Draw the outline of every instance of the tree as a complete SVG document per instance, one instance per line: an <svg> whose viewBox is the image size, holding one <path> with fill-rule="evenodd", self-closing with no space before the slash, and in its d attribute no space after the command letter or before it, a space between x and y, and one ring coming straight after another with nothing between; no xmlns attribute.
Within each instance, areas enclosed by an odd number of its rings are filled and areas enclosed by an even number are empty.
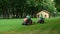
<svg viewBox="0 0 60 34"><path fill-rule="evenodd" d="M56 7L58 12L60 12L60 0L54 0L55 4L55 8Z"/></svg>
<svg viewBox="0 0 60 34"><path fill-rule="evenodd" d="M10 15L14 15L12 16L18 18L19 16L23 17L23 15L31 14L30 15L32 16L36 14L38 12L42 10L47 10L51 12L55 12L56 10L54 6L51 1L52 0L0 0L0 14L2 14L4 18L8 18Z"/></svg>

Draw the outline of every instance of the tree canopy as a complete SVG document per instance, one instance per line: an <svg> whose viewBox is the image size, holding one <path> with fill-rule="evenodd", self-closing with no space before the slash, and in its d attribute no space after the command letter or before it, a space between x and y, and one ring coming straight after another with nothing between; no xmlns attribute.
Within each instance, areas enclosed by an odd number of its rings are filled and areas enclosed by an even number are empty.
<svg viewBox="0 0 60 34"><path fill-rule="evenodd" d="M56 6L59 11L59 8L57 4L58 3L59 4L57 0L54 1L53 3L51 0L0 0L0 16L3 15L3 17L6 17L4 18L8 17L13 14L13 16L14 18L16 14L17 19L19 16L23 17L21 16L29 14L33 16L33 15L42 10L46 10L50 12L56 12L57 11L55 7ZM55 1L56 5L54 5L54 3Z"/></svg>
<svg viewBox="0 0 60 34"><path fill-rule="evenodd" d="M58 12L60 12L60 0L54 0L55 4L55 8L56 7Z"/></svg>

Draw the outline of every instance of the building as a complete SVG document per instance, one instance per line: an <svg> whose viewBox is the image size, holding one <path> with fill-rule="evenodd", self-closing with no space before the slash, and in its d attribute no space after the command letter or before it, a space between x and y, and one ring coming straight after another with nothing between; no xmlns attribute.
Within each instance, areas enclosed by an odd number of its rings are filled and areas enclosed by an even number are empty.
<svg viewBox="0 0 60 34"><path fill-rule="evenodd" d="M39 16L43 15L44 18L49 18L50 16L49 12L45 10L39 12L38 11L37 16L39 15Z"/></svg>

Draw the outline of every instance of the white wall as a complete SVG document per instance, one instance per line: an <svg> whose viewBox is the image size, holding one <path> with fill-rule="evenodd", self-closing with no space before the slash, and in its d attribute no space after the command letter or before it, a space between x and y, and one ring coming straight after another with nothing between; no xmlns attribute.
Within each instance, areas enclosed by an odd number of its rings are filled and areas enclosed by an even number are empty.
<svg viewBox="0 0 60 34"><path fill-rule="evenodd" d="M40 16L42 15L40 14L42 14L44 18L50 18L49 17L49 13L47 13L42 11L36 14ZM46 14L46 17L45 16Z"/></svg>

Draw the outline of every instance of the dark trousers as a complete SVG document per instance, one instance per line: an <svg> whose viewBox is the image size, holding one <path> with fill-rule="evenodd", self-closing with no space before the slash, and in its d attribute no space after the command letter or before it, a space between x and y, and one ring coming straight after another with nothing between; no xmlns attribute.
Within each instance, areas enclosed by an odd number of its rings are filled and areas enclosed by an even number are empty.
<svg viewBox="0 0 60 34"><path fill-rule="evenodd" d="M42 19L37 22L39 23L44 23L44 20Z"/></svg>
<svg viewBox="0 0 60 34"><path fill-rule="evenodd" d="M32 20L27 20L25 23L24 21L22 25L28 25L32 24Z"/></svg>

